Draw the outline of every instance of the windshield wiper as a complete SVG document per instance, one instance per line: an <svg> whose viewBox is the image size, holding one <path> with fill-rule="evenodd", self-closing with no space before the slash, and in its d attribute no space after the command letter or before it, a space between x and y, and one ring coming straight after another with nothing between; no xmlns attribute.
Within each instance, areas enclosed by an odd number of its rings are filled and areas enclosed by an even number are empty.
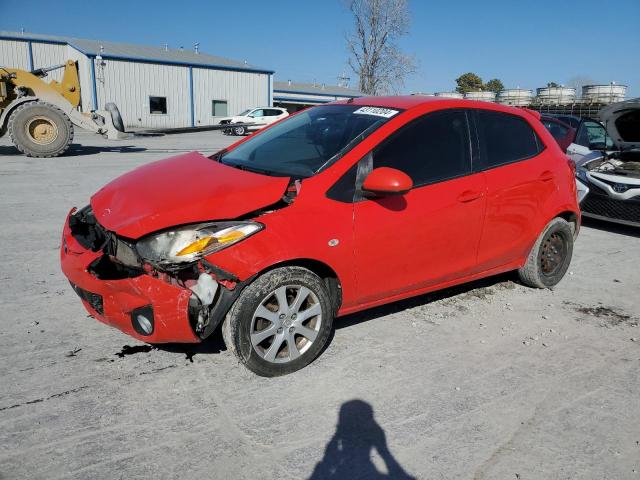
<svg viewBox="0 0 640 480"><path fill-rule="evenodd" d="M265 175L272 176L279 176L278 172L273 171L254 167L251 167L244 164L236 163L228 163L220 162L226 165L242 170Z"/></svg>

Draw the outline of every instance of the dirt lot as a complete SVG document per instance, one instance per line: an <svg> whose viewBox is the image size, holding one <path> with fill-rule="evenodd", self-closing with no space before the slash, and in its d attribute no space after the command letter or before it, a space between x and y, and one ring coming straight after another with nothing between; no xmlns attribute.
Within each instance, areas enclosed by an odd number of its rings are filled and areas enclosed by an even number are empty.
<svg viewBox="0 0 640 480"><path fill-rule="evenodd" d="M427 479L640 479L640 231L590 222L582 228L569 274L554 291L527 289L507 275L343 318L326 353L308 368L284 378L260 379L238 365L218 336L202 346L171 345L156 350L89 318L58 268L58 248L62 223L70 207L85 205L91 193L116 176L141 164L191 149L213 152L230 141L214 131L112 143L83 133L67 158L38 160L18 156L6 138L0 140L0 316L0 479L129 479L136 478L227 479L414 478Z"/></svg>

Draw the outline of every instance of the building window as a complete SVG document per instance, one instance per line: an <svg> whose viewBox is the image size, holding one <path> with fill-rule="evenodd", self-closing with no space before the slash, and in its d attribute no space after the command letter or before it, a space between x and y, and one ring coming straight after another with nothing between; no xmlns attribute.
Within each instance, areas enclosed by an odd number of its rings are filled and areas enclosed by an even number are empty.
<svg viewBox="0 0 640 480"><path fill-rule="evenodd" d="M215 116L227 116L228 114L227 105L227 101L225 100L213 100L212 103L212 115Z"/></svg>
<svg viewBox="0 0 640 480"><path fill-rule="evenodd" d="M167 101L166 97L150 96L149 99L150 110L150 114L167 114Z"/></svg>

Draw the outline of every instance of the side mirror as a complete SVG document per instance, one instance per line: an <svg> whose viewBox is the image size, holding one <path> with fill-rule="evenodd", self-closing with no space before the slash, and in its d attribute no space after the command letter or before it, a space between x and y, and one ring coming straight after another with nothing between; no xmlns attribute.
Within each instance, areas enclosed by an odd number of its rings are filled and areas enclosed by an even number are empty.
<svg viewBox="0 0 640 480"><path fill-rule="evenodd" d="M363 193L367 196L378 196L401 195L405 194L413 188L413 181L408 175L401 171L393 168L385 167L380 167L371 171L367 176L362 186Z"/></svg>

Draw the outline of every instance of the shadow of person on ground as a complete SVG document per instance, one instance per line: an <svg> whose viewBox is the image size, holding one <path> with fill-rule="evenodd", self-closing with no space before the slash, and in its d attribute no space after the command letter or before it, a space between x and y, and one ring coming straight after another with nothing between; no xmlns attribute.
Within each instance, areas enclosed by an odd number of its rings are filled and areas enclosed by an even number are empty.
<svg viewBox="0 0 640 480"><path fill-rule="evenodd" d="M406 473L390 452L388 448L384 431L377 423L374 417L373 408L366 402L356 399L344 403L340 410L336 432L326 447L323 459L316 466L309 480L340 479L359 479L375 480L391 479L408 480L416 478ZM378 470L372 461L372 452L374 448L383 461L388 473L383 473Z"/></svg>

